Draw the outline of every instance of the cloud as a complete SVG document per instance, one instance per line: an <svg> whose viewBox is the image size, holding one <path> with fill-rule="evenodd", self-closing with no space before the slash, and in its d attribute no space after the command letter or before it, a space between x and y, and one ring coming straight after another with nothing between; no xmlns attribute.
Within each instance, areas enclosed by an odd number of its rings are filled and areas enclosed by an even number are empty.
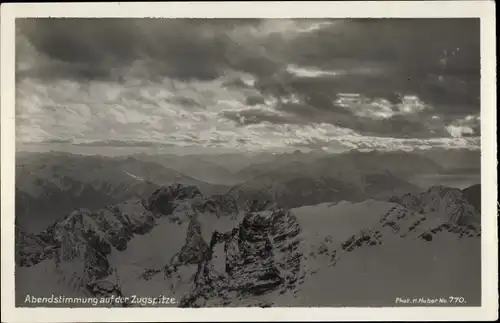
<svg viewBox="0 0 500 323"><path fill-rule="evenodd" d="M468 75L479 74L479 19L354 19L350 20L280 19L259 20L255 19L90 19L62 19L40 18L36 19L21 19L17 21L18 36L22 36L35 51L49 59L81 66L85 70L92 70L99 74L104 69L125 67L138 59L151 59L157 71L169 77L211 79L217 76L227 68L242 70L258 75L271 75L276 71L294 66L299 70L306 66L319 72L330 69L364 75L392 67L392 71L404 71L406 75L429 74ZM24 52L27 46L17 46Z"/></svg>
<svg viewBox="0 0 500 323"><path fill-rule="evenodd" d="M224 111L220 114L240 126L261 123L288 124L306 125L313 123L328 123L339 127L351 129L362 135L409 138L408 137L426 138L440 136L448 136L443 119L433 119L428 111L433 109L413 97L406 97L396 104L392 104L387 100L374 100L358 95L343 95L336 99L318 96L313 99L308 98L282 97L278 100L268 100L265 106Z"/></svg>
<svg viewBox="0 0 500 323"><path fill-rule="evenodd" d="M41 19L20 19L17 23L18 36L24 37L38 56L42 56L45 60L42 65L30 71L38 77L51 77L48 70L54 70L56 75L71 76L78 79L119 79L131 64L138 60L146 61L149 74L161 75L184 80L192 79L205 80L215 79L234 63L236 56L240 64L266 64L252 58L226 37L228 33L237 26L250 26L258 21L252 19L236 21L228 19L212 20L198 19L64 19L39 18ZM22 51L19 57L23 57L26 46L17 46Z"/></svg>
<svg viewBox="0 0 500 323"><path fill-rule="evenodd" d="M316 138L313 147L316 149L320 149L328 151L338 151L340 146L345 148L343 149L366 150L380 150L387 151L404 150L408 151L412 150L437 148L452 149L457 149L476 148L480 147L480 137L475 137L463 138L459 139L449 138L412 139L371 137L365 136L343 136L326 141L322 141ZM296 145L299 147L302 145Z"/></svg>
<svg viewBox="0 0 500 323"><path fill-rule="evenodd" d="M268 110L261 109L255 108L250 109L245 109L237 111L233 110L226 110L221 112L221 116L234 121L240 125L244 125L257 124L261 123L266 122L273 124L277 124L292 123L293 120L284 115Z"/></svg>
<svg viewBox="0 0 500 323"><path fill-rule="evenodd" d="M449 126L445 127L452 137L456 137L477 136L480 134L480 119L479 115L469 115L461 119L454 120Z"/></svg>
<svg viewBox="0 0 500 323"><path fill-rule="evenodd" d="M464 135L470 135L474 133L473 129L469 127L465 126L457 126L451 125L446 128L452 137L461 137Z"/></svg>
<svg viewBox="0 0 500 323"><path fill-rule="evenodd" d="M384 98L373 99L367 98L359 94L337 94L337 98L334 103L344 108L352 111L355 116L362 117L366 117L378 120L390 119L395 116L404 116L413 115L433 108L423 102L416 96L403 96L399 98L399 102L395 104Z"/></svg>
<svg viewBox="0 0 500 323"><path fill-rule="evenodd" d="M185 19L43 19L16 20L16 104L17 140L23 142L71 142L94 145L169 145L250 149L283 149L287 147L331 148L374 146L378 149L410 145L442 145L444 139L447 146L478 143L472 139L480 136L479 109L479 20L473 19Z"/></svg>
<svg viewBox="0 0 500 323"><path fill-rule="evenodd" d="M168 147L173 145L171 144L159 142L141 141L132 141L110 140L106 140L102 141L98 140L97 141L79 142L73 144L84 147L164 147Z"/></svg>

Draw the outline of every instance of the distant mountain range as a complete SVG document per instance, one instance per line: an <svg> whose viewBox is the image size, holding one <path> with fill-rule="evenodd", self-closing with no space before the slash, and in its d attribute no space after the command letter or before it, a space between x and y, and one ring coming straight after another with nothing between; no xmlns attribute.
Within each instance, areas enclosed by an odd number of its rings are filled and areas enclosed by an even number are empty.
<svg viewBox="0 0 500 323"><path fill-rule="evenodd" d="M477 149L473 150L465 149L455 149L435 148L425 150L418 150L414 151L414 154L418 154L427 158L442 166L444 172L455 173L479 173L481 166L481 151Z"/></svg>
<svg viewBox="0 0 500 323"><path fill-rule="evenodd" d="M147 296L168 295L179 300L174 306L189 307L212 306L394 306L394 299L403 295L426 298L455 294L467 298L467 306L479 306L481 298L479 211L470 203L464 191L437 186L418 194L405 194L391 198L391 202L370 200L359 202L323 203L291 209L280 208L274 201L250 200L240 209L236 204L236 197L229 194L204 196L197 187L178 185L157 188L152 194L141 199L136 198L95 211L82 209L71 212L38 234L30 234L16 228L16 300L17 306L27 306L23 295L48 296L55 294L70 296Z"/></svg>
<svg viewBox="0 0 500 323"><path fill-rule="evenodd" d="M380 152L376 151L368 152L363 152L355 151L338 154L308 154L297 151L291 154L278 155L273 160L263 163L253 164L239 172L251 178L271 172L278 171L284 173L289 168L294 171L309 174L320 174L324 176L340 176L345 173L347 178L357 173L361 174L372 173L391 173L398 176L406 176L417 173L438 173L445 168L432 160L419 154L413 154L402 151L392 152Z"/></svg>
<svg viewBox="0 0 500 323"><path fill-rule="evenodd" d="M210 184L157 164L138 160L132 157L120 158L113 158L98 156L85 156L60 153L33 154L16 161L16 222L22 227L29 231L37 231L51 223L61 216L75 209L83 207L93 210L101 208L107 205L121 202L131 198L147 196L163 185L178 183L195 185L209 194L221 193L227 191L229 187L222 185Z"/></svg>
<svg viewBox="0 0 500 323"><path fill-rule="evenodd" d="M64 214L81 207L85 207L94 210L135 197L148 195L161 186L177 183L196 186L206 195L229 193L237 197L239 205L252 198L273 200L283 207L289 208L343 200L362 201L369 198L385 199L400 193L421 191L424 187L419 187L413 179L419 175L448 173L461 170L456 161L449 168L435 160L453 160L444 158L446 152L438 151L436 155L442 157L431 159L431 152L349 152L338 154L328 154L321 152L305 153L297 151L291 153L276 154L266 153L249 155L226 154L221 156L213 155L156 155L136 154L132 156L114 157L75 155L57 152L45 153L19 154L16 161L16 222L25 230L32 232L37 231L51 223ZM456 158L461 154L467 157L467 173L474 165L474 152L453 152L449 153Z"/></svg>
<svg viewBox="0 0 500 323"><path fill-rule="evenodd" d="M212 161L207 155L206 157L193 155L187 156L182 156L163 154L158 155L136 154L132 156L138 160L153 163L155 163L184 174L188 174L195 178L205 182L214 184L231 185L239 181L238 175L229 168Z"/></svg>

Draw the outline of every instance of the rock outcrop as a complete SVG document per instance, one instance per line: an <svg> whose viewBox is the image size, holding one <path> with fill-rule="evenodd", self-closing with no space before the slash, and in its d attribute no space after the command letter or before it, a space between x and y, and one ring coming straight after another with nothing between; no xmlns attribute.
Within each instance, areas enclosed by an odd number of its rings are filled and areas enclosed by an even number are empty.
<svg viewBox="0 0 500 323"><path fill-rule="evenodd" d="M470 204L474 206L475 209L479 212L481 212L481 186L480 184L476 184L469 187L463 190L462 191L464 195L464 196Z"/></svg>
<svg viewBox="0 0 500 323"><path fill-rule="evenodd" d="M454 188L450 188L442 186L435 186L418 195L406 194L400 197L392 197L389 201L399 204L418 213L430 213L435 212L447 218L447 221L460 225L468 225L468 224L480 222L480 217L479 213L467 200L462 190Z"/></svg>
<svg viewBox="0 0 500 323"><path fill-rule="evenodd" d="M383 205L383 213L358 227L347 218L346 227L357 227L346 234L328 226L329 221L319 225L322 232L310 228L304 233L308 218L298 218L294 211L282 209L274 201L253 199L240 204L238 197L230 194L206 197L194 186L173 185L156 190L148 199L132 200L96 211L82 210L75 211L37 235L30 235L16 230L16 260L19 266L28 267L49 260L54 261L59 282L86 295L126 295L138 293L135 288L142 285L156 288L165 294L172 293L179 297L177 307L227 306L273 306L275 298L290 297L292 301L302 289L304 282L326 267L333 268L353 255L389 245L393 248L403 242L435 243L444 234L460 239L480 237L480 230L472 219L477 217L475 210L464 198L460 190L435 187L417 196L409 194L391 199L394 204L376 201L366 205ZM138 271L120 281L120 267L123 263L115 262L120 254L146 252L153 240L147 240L144 245L133 244L136 240L154 233L164 237L161 254L169 254L154 265L133 262ZM359 209L365 212L372 209L368 206ZM356 215L357 219L365 223L363 217Z"/></svg>
<svg viewBox="0 0 500 323"><path fill-rule="evenodd" d="M31 234L23 232L17 227L15 227L15 260L18 265L25 267L30 267L52 256L55 245L55 241L53 241L51 234L47 234L47 230L38 234Z"/></svg>
<svg viewBox="0 0 500 323"><path fill-rule="evenodd" d="M446 213L456 208L444 207L438 210L445 212L443 216L435 215L436 209L433 205L427 206L414 202L418 199L410 195L405 195L399 200L403 205L396 204L383 214L376 223L356 231L345 239L339 239L327 233L323 239L313 244L312 250L307 256L314 258L323 258L332 267L336 266L346 255L355 253L361 249L385 247L387 245L397 245L404 242L417 241L431 242L444 235L448 235L456 239L475 238L480 238L481 234L480 227L474 223L468 224L463 221L455 222L454 213ZM316 268L309 273L313 274L322 268ZM441 204L431 199L435 206ZM443 198L450 198L450 195L443 194ZM466 210L468 205L459 205Z"/></svg>
<svg viewBox="0 0 500 323"><path fill-rule="evenodd" d="M299 239L300 227L298 221L291 212L280 209L273 209L247 213L237 228L225 233L213 232L209 247L199 268L192 292L182 300L181 305L186 307L199 306L222 306L230 303L236 303L240 300L272 292L284 293L295 289L300 282L302 256L299 250Z"/></svg>

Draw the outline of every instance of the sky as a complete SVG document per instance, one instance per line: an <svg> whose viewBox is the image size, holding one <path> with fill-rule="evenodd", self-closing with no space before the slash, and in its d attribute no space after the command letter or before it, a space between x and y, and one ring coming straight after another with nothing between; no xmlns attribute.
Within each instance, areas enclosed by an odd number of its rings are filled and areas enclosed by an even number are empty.
<svg viewBox="0 0 500 323"><path fill-rule="evenodd" d="M350 149L392 150L435 147L456 148L480 148L480 62L479 19L179 19L97 19L16 19L16 142L20 145L69 145L73 147L120 148L161 147L177 149L232 151L279 151L309 149L335 152Z"/></svg>

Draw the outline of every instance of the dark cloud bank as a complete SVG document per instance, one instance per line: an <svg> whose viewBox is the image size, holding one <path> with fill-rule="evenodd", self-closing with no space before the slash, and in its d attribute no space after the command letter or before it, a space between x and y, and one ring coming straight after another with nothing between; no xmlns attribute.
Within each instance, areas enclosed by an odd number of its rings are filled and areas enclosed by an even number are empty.
<svg viewBox="0 0 500 323"><path fill-rule="evenodd" d="M145 75L153 81L166 77L187 82L217 80L231 71L246 72L256 80L252 86L238 80L224 85L237 89L248 87L254 88L258 94L249 95L245 102L247 109L243 111L224 111L219 114L240 127L261 123L280 124L327 123L354 130L361 135L400 138L419 138L448 137L452 135L447 126L468 127L473 131L465 131L459 136L479 136L479 119L469 117L480 115L480 64L479 19L364 19L315 21L322 27L307 31L300 29L301 20L294 21L299 31L272 29L272 22L259 20L203 19L25 19L17 21L18 79L33 78L42 80L69 79L85 82L96 80L119 82L133 63L138 60L144 61ZM338 93L358 93L369 101L358 109L339 104ZM404 95L414 95L427 106L423 109L399 113ZM38 63L21 71L20 64L29 49L36 54ZM386 115L382 118L378 118L369 111L378 107L372 103L384 98ZM299 70L324 71L312 77L299 74ZM264 103L270 98L273 103L269 106Z"/></svg>

